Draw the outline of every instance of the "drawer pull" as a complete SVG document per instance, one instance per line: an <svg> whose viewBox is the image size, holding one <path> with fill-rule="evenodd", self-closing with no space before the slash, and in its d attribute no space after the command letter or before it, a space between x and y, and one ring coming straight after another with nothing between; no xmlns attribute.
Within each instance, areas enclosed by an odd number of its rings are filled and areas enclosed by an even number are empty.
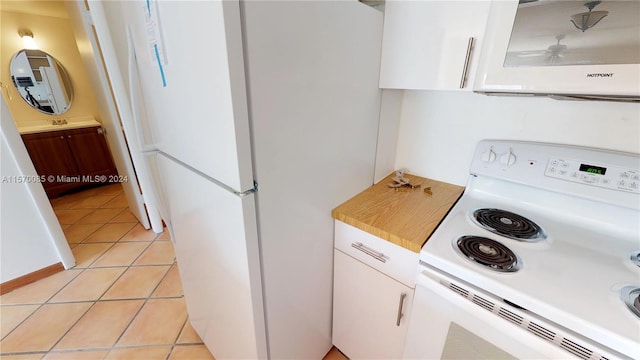
<svg viewBox="0 0 640 360"><path fill-rule="evenodd" d="M361 243L359 242L355 242L357 243L353 243L350 245L358 250L359 250L381 262L385 263L386 262L385 255L382 253L373 250L367 247Z"/></svg>
<svg viewBox="0 0 640 360"><path fill-rule="evenodd" d="M401 293L400 297L398 310L397 317L396 326L400 327L400 323L402 316L403 318L403 311L404 299L406 298L407 294L405 293Z"/></svg>

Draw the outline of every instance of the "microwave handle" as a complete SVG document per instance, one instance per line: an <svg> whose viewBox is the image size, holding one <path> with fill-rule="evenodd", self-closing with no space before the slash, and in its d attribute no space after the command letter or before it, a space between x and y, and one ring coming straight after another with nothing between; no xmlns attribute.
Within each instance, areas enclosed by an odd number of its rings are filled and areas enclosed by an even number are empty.
<svg viewBox="0 0 640 360"><path fill-rule="evenodd" d="M470 36L468 43L464 65L461 79L459 88L462 89L465 87L467 78L467 74L470 61L471 54L474 42L474 38Z"/></svg>

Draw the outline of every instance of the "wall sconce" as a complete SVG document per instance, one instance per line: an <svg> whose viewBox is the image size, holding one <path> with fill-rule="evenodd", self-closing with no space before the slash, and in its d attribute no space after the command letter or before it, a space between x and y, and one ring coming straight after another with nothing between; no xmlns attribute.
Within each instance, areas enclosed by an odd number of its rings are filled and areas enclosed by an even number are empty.
<svg viewBox="0 0 640 360"><path fill-rule="evenodd" d="M21 28L18 32L19 36L21 37L23 41L23 45L24 49L38 49L37 43L36 43L34 39L33 34L30 30L22 29Z"/></svg>
<svg viewBox="0 0 640 360"><path fill-rule="evenodd" d="M583 32L593 27L605 17L608 15L608 11L591 11L602 2L599 0L584 3L584 6L590 10L587 12L572 15L570 21L575 27Z"/></svg>

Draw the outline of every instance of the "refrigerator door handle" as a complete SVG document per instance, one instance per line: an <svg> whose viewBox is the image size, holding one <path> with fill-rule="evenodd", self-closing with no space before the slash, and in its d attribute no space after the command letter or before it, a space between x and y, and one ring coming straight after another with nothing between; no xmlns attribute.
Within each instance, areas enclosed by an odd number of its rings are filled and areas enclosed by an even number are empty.
<svg viewBox="0 0 640 360"><path fill-rule="evenodd" d="M247 190L242 192L236 191L234 191L234 194L238 195L239 197L243 198L252 194L256 193L258 190L258 183L254 180L253 184L253 188Z"/></svg>

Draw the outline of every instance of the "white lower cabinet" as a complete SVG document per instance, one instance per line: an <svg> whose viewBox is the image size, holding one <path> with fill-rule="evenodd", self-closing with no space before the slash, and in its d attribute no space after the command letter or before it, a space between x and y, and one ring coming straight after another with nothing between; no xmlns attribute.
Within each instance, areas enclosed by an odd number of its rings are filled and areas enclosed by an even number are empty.
<svg viewBox="0 0 640 360"><path fill-rule="evenodd" d="M334 253L334 291L333 314L333 344L347 356L351 359L401 359L403 353L414 289L409 287L335 248Z"/></svg>

